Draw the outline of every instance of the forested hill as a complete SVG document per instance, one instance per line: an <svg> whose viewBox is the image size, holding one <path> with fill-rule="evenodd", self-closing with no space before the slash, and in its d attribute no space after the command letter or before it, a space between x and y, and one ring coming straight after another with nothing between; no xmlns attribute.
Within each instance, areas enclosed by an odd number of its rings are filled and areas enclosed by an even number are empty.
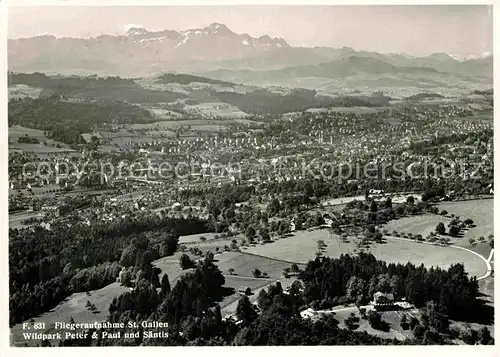
<svg viewBox="0 0 500 357"><path fill-rule="evenodd" d="M109 101L117 101L133 103L146 103L170 102L187 97L183 94L166 90L157 91L144 88L138 85L133 79L129 79L117 77L104 77L90 76L85 77L71 76L47 76L41 73L26 74L22 73L9 73L8 78L8 86L22 84L42 89L40 96L42 97L56 95L67 97L73 97L83 99L91 99Z"/></svg>
<svg viewBox="0 0 500 357"><path fill-rule="evenodd" d="M16 125L47 131L52 139L69 144L77 144L81 134L91 132L96 126L106 123L110 124L139 123L149 122L154 119L150 112L135 105L119 102L81 102L67 101L56 96L35 99L27 98L10 101L8 107L8 120L9 126Z"/></svg>

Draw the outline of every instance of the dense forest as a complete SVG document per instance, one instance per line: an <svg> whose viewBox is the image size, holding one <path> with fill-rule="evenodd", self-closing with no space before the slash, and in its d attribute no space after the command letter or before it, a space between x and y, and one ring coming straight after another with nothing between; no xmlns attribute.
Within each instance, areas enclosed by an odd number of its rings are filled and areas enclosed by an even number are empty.
<svg viewBox="0 0 500 357"><path fill-rule="evenodd" d="M49 230L36 226L32 229L9 229L10 300L10 323L17 323L56 306L62 299L74 292L100 288L116 280L119 268L116 264L122 257L123 251L133 254L139 261L146 249L152 260L160 257L173 254L177 248L178 236L199 233L207 231L206 222L196 218L180 219L151 217L138 220L121 220L107 224L94 225L90 227L84 225L70 224L63 222L56 224Z"/></svg>
<svg viewBox="0 0 500 357"><path fill-rule="evenodd" d="M423 307L427 303L431 301L435 303L437 308L446 313L452 319L471 319L476 313L479 304L478 295L478 283L475 277L469 278L462 265L458 264L452 266L447 270L436 268L426 269L423 265L417 267L409 263L405 265L397 264L387 264L381 261L377 261L373 255L360 252L359 257L354 258L346 255L338 259L323 258L310 261L299 277L304 283L304 299L306 303L315 303L320 308L326 308L335 305L338 298L346 296L353 301L362 304L366 303L372 299L374 293L378 291L394 294L397 299L405 297L417 307Z"/></svg>
<svg viewBox="0 0 500 357"><path fill-rule="evenodd" d="M203 83L219 85L234 88L235 84L233 83L218 80L205 77L195 76L193 75L183 74L167 73L162 75L157 78L157 82L162 84L177 83L183 85L188 85L195 82L198 83Z"/></svg>

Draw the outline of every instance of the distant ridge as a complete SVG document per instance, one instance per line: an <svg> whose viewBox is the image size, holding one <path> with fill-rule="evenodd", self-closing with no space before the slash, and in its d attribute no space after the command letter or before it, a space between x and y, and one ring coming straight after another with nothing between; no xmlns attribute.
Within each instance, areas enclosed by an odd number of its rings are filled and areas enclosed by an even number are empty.
<svg viewBox="0 0 500 357"><path fill-rule="evenodd" d="M409 71L445 72L463 76L478 76L492 78L493 64L491 53L486 53L475 56L457 56L444 53L436 53L422 57L416 57L405 54L384 54L366 51L357 51L349 47L343 47L338 49L326 47L292 47L283 38L273 38L265 34L259 37L253 37L246 33L237 34L223 24L215 22L208 26L180 31L171 30L151 31L141 27L132 27L123 35L109 35L105 34L91 38L60 38L50 35L8 40L8 56L9 70L20 72L39 72L51 74L101 75L146 76L168 72L199 73L220 70L272 71L285 69L289 72L298 71L321 71L327 68L335 73L351 73L357 68L370 72L391 72L396 67L404 67ZM301 66L318 66L317 69L298 68Z"/></svg>

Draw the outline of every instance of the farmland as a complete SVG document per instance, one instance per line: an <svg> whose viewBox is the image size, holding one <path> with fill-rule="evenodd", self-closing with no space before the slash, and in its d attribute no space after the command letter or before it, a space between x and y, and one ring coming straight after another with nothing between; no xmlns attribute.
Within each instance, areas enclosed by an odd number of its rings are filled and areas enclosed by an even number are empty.
<svg viewBox="0 0 500 357"><path fill-rule="evenodd" d="M33 152L41 154L52 153L73 152L74 150L69 149L67 144L55 141L47 137L44 131L25 127L18 125L16 125L8 128L9 145L9 150L19 150L29 152ZM22 137L27 137L35 139L39 141L39 143L19 143L18 140ZM47 145L42 144L47 142Z"/></svg>
<svg viewBox="0 0 500 357"><path fill-rule="evenodd" d="M8 94L9 100L12 99L16 99L28 97L33 98L38 98L41 92L42 92L42 88L37 88L22 84L17 84L19 85L14 85L9 87L8 90Z"/></svg>
<svg viewBox="0 0 500 357"><path fill-rule="evenodd" d="M71 149L65 148L61 148L41 145L41 144L16 143L15 143L13 144L9 144L9 150L16 151L31 152L40 154L57 153L71 153L76 151Z"/></svg>
<svg viewBox="0 0 500 357"><path fill-rule="evenodd" d="M188 105L184 107L185 111L204 115L224 117L235 118L243 118L249 116L248 114L240 110L236 107L225 103L219 102L212 102L195 105Z"/></svg>

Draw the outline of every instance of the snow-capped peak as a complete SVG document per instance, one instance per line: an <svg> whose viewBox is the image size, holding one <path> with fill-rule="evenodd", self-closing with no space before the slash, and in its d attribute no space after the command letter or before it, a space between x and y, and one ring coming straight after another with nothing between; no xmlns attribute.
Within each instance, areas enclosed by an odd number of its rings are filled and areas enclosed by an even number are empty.
<svg viewBox="0 0 500 357"><path fill-rule="evenodd" d="M127 31L126 36L130 36L143 35L147 33L148 32L145 28L137 27L132 27Z"/></svg>
<svg viewBox="0 0 500 357"><path fill-rule="evenodd" d="M493 54L490 52L484 52L480 54L470 54L470 53L465 55L455 54L449 54L451 55L449 56L458 61L464 61L480 59L486 58L491 56Z"/></svg>

